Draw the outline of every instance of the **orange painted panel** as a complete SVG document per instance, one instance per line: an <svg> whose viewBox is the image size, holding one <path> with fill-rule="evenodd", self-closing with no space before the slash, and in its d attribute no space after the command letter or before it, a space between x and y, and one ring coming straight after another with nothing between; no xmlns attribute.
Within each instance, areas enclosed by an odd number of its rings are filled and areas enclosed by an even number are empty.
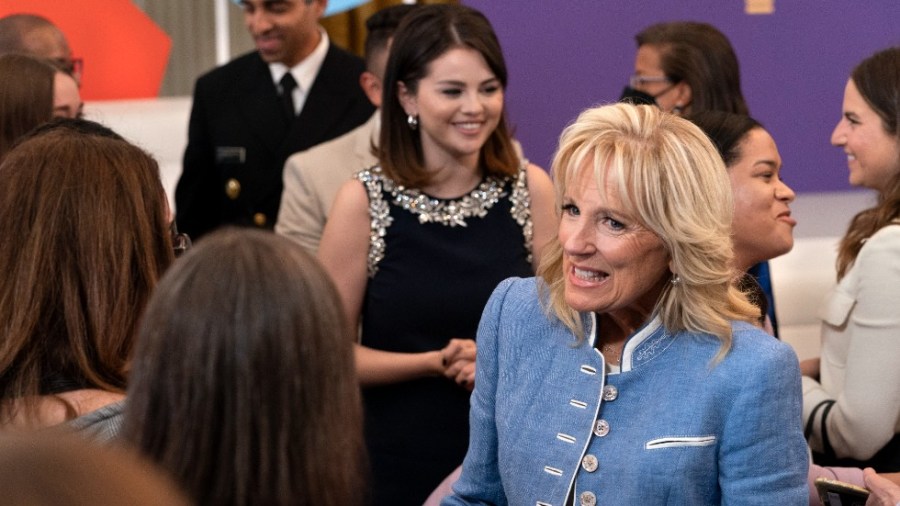
<svg viewBox="0 0 900 506"><path fill-rule="evenodd" d="M60 28L66 36L75 56L85 59L81 93L84 100L97 100L156 97L159 92L171 48L171 38L130 0L0 0L0 16L15 13L32 13L46 17Z"/></svg>

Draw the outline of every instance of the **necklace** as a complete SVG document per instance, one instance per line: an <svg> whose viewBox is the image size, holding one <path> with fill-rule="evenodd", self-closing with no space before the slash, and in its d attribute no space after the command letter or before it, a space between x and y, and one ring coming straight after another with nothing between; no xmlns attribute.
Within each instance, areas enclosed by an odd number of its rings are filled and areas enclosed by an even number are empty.
<svg viewBox="0 0 900 506"><path fill-rule="evenodd" d="M617 349L614 345L607 343L601 344L601 351L611 365L618 365L620 360L619 354Z"/></svg>

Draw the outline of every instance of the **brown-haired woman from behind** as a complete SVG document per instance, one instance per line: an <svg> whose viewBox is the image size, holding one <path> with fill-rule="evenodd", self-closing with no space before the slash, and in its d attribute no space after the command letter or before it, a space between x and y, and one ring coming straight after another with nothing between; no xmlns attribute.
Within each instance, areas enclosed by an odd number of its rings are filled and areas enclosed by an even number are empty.
<svg viewBox="0 0 900 506"><path fill-rule="evenodd" d="M124 434L138 449L172 473L198 504L235 505L257 504L349 506L363 503L361 484L366 483L359 390L352 356L352 341L335 288L316 260L288 239L265 232L246 230L226 230L212 234L178 261L157 287L143 320L130 383Z"/></svg>
<svg viewBox="0 0 900 506"><path fill-rule="evenodd" d="M138 320L152 289L174 257L167 222L168 209L156 162L144 151L115 136L66 126L45 129L23 141L8 154L0 167L3 183L0 187L0 269L5 275L0 287L0 427L39 428L67 423L103 441L115 436L120 426L127 372Z"/></svg>

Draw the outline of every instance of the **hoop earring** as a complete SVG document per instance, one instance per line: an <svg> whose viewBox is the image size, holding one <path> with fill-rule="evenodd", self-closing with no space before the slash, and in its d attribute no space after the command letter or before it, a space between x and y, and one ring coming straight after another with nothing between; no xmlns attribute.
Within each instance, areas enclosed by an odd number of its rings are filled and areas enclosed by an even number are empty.
<svg viewBox="0 0 900 506"><path fill-rule="evenodd" d="M414 131L418 129L418 116L411 114L410 113L407 117L407 123L410 129Z"/></svg>

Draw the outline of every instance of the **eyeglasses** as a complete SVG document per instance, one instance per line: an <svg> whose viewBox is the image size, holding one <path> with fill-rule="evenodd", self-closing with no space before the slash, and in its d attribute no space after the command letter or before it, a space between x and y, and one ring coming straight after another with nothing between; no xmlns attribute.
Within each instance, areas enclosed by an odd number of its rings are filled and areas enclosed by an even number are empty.
<svg viewBox="0 0 900 506"><path fill-rule="evenodd" d="M57 67L64 72L70 75L79 82L82 75L84 63L82 58L66 58L56 58L52 60Z"/></svg>
<svg viewBox="0 0 900 506"><path fill-rule="evenodd" d="M180 256L192 247L192 242L189 236L185 233L178 232L175 220L170 225L170 231L174 254L176 258Z"/></svg>
<svg viewBox="0 0 900 506"><path fill-rule="evenodd" d="M650 76L632 75L629 79L629 86L636 89L641 88L646 84L659 83L673 83L673 80L666 76Z"/></svg>

